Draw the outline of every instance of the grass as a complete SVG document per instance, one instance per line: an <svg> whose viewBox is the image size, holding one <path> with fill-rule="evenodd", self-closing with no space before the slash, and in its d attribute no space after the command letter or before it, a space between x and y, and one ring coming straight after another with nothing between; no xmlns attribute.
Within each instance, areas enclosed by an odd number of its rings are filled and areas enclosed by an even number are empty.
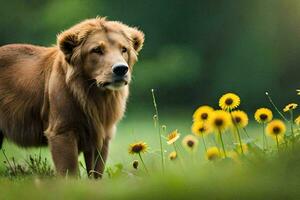
<svg viewBox="0 0 300 200"><path fill-rule="evenodd" d="M21 197L25 199L102 199L202 199L263 199L267 198L274 199L296 199L300 196L299 185L299 156L294 154L288 157L284 156L275 158L262 163L258 161L244 165L237 165L230 162L210 163L200 166L191 166L188 173L180 173L177 168L169 171L164 175L154 172L149 176L141 178L126 176L126 178L122 177L100 181L95 181L84 179L79 180L69 179L41 179L33 177L13 181L5 178L0 180L0 199L19 199Z"/></svg>
<svg viewBox="0 0 300 200"><path fill-rule="evenodd" d="M133 156L128 154L128 147L130 143L141 140L146 141L150 148L151 155L145 160L148 161L153 159L151 157L159 156L160 152L159 145L157 142L157 129L154 127L151 110L143 115L139 114L133 114L125 117L125 119L119 124L117 132L114 139L112 140L109 154L108 163L109 166L115 164L122 163L125 168L131 168L131 162L139 157ZM29 159L30 155L37 155L41 152L42 157L46 158L51 161L51 156L48 148L34 148L28 149L20 148L15 145L11 142L5 141L3 148L5 151L5 153L10 160L12 157L19 163ZM176 128L185 133L190 133L190 117L188 113L181 113L177 118L165 117L166 119L163 124L170 124L170 126L167 126L167 131L170 131ZM6 159L1 151L0 154L0 178L4 171L6 167L2 164ZM83 155L80 155L79 160L80 162L84 163ZM82 173L85 173L83 169L81 168ZM136 119L140 119L137 122ZM153 163L154 166L157 163ZM167 147L166 143L164 146Z"/></svg>
<svg viewBox="0 0 300 200"><path fill-rule="evenodd" d="M259 153L254 157L242 157L238 161L229 159L212 162L204 161L204 147L200 141L197 154L191 155L185 153L184 166L177 159L177 163L166 162L166 171L162 175L160 156L160 146L157 137L157 130L153 126L152 112L146 112L142 115L129 115L120 123L116 136L112 142L107 166L109 173L106 173L102 181L88 180L82 167L81 170L81 178L75 179L69 177L63 178L53 177L43 177L38 174L39 167L30 174L13 177L7 175L5 165L0 164L0 199L43 199L163 199L260 199L270 198L275 199L297 199L300 195L300 185L299 181L300 173L300 158L297 147L292 151L278 154L271 154L267 157ZM30 155L36 163L41 154L42 159L47 158L52 166L51 158L47 148L39 149L22 149L6 141L3 147L8 158L14 157L16 163L30 162ZM191 113L175 112L160 116L161 125L167 125L167 133L177 128L182 135L190 134L191 118ZM143 157L150 171L148 175L142 169L141 162L138 170L133 169L132 161L139 158L128 154L128 145L133 142L142 140L146 142L150 147L149 153ZM251 127L247 130L252 137L261 138L261 129L257 127ZM163 138L164 149L170 153L172 146L167 146ZM228 133L224 138L225 143L231 139ZM5 157L1 153L0 162L6 161ZM274 141L269 140L270 144L276 149ZM81 155L78 161L84 163ZM209 140L206 145L211 145Z"/></svg>

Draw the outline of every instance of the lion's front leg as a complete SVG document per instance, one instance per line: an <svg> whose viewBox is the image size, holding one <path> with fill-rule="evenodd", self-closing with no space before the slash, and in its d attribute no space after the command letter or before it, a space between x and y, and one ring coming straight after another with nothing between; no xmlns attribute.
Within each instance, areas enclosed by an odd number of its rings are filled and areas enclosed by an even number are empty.
<svg viewBox="0 0 300 200"><path fill-rule="evenodd" d="M95 148L90 148L92 149L86 150L83 152L86 166L86 170L88 175L88 177L92 177L93 173L94 175L95 159Z"/></svg>
<svg viewBox="0 0 300 200"><path fill-rule="evenodd" d="M3 142L4 138L4 135L2 131L0 131L0 149L2 149Z"/></svg>
<svg viewBox="0 0 300 200"><path fill-rule="evenodd" d="M102 178L104 171L109 149L109 138L105 138L107 139L104 139L102 147L100 149L96 149L95 151L96 157L95 166L95 170L94 177L97 178Z"/></svg>
<svg viewBox="0 0 300 200"><path fill-rule="evenodd" d="M76 138L73 132L66 132L68 133L64 133L57 135L49 136L48 139L49 144L52 156L57 173L63 176L68 175L76 176L78 173L78 147Z"/></svg>

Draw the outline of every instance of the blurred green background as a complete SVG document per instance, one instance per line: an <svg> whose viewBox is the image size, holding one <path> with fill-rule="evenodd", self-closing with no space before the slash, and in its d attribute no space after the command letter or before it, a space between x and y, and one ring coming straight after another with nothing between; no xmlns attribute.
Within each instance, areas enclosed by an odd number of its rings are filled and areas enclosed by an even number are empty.
<svg viewBox="0 0 300 200"><path fill-rule="evenodd" d="M174 110L183 110L191 114L196 107L201 104L209 104L217 107L217 100L223 93L231 91L239 94L242 99L242 108L253 113L254 109L261 106L270 106L265 95L265 91L269 91L280 108L291 101L296 101L295 89L299 87L300 43L300 2L296 0L253 0L243 1L229 0L225 1L213 0L184 1L180 0L167 1L163 0L63 0L23 0L2 1L0 9L1 17L0 44L17 43L30 43L42 45L51 45L56 43L56 34L84 19L99 16L107 16L112 20L118 20L133 26L137 26L146 33L146 41L135 69L128 112L133 113L152 108L150 88L156 89L161 112L167 112Z"/></svg>

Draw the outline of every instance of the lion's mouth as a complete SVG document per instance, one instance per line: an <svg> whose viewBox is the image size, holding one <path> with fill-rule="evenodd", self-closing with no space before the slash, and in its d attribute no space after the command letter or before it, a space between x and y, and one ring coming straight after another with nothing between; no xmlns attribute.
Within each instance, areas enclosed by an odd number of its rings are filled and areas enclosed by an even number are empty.
<svg viewBox="0 0 300 200"><path fill-rule="evenodd" d="M118 79L114 80L110 82L106 82L102 84L102 87L114 90L122 88L124 86L128 85L128 81L124 79Z"/></svg>

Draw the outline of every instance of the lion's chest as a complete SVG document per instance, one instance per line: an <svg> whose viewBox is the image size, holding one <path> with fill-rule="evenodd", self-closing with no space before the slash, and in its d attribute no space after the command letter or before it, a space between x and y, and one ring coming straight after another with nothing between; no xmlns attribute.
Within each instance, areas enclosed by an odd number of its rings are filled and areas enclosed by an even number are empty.
<svg viewBox="0 0 300 200"><path fill-rule="evenodd" d="M121 92L116 92L107 94L101 96L96 99L94 108L90 108L90 115L91 113L90 119L92 119L94 126L94 127L96 134L100 134L102 138L109 137L110 139L113 135L115 131L117 123L121 120L124 115L125 112L128 93L127 91L119 91Z"/></svg>

